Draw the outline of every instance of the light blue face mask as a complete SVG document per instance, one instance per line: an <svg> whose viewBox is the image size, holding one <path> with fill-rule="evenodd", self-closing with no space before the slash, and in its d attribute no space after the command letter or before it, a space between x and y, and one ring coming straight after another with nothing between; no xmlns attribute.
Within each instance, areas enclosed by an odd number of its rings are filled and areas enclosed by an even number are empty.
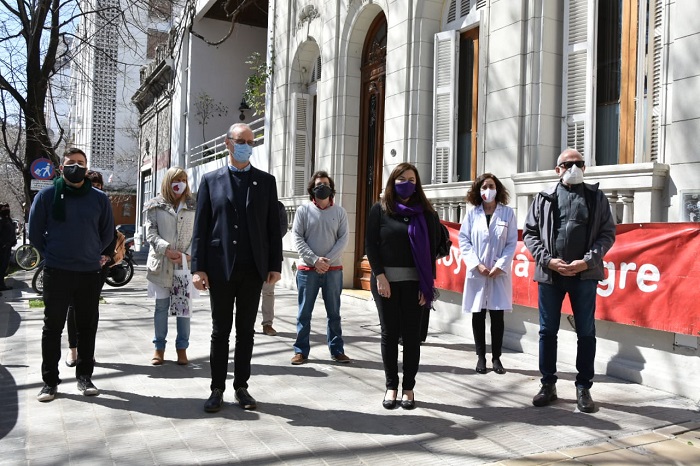
<svg viewBox="0 0 700 466"><path fill-rule="evenodd" d="M248 162L252 154L253 148L249 145L245 143L243 144L234 144L233 158L236 162L243 163Z"/></svg>

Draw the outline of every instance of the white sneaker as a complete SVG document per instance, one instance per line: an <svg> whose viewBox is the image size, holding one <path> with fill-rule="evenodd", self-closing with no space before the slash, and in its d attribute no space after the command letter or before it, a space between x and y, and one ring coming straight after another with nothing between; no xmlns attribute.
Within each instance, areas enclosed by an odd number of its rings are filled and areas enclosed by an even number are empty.
<svg viewBox="0 0 700 466"><path fill-rule="evenodd" d="M94 396L99 394L99 391L94 385L91 381L90 377L84 376L79 376L77 384L78 389L83 395L88 396Z"/></svg>

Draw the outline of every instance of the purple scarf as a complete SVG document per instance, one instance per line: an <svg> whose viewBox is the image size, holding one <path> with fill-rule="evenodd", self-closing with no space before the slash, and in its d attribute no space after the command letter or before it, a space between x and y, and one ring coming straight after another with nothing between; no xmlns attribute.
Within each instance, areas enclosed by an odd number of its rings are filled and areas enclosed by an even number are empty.
<svg viewBox="0 0 700 466"><path fill-rule="evenodd" d="M414 261L419 277L419 288L426 300L426 305L429 307L433 300L433 287L434 281L432 271L429 237L423 206L421 205L408 206L397 202L395 205L395 213L400 216L409 217L408 234L411 246L411 250Z"/></svg>

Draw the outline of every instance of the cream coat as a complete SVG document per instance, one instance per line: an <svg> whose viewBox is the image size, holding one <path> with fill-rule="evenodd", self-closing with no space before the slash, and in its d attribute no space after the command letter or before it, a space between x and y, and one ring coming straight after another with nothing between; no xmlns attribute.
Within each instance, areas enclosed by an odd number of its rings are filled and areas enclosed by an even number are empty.
<svg viewBox="0 0 700 466"><path fill-rule="evenodd" d="M512 273L511 266L517 244L518 234L517 223L513 209L498 203L488 226L482 204L478 206L468 212L462 223L459 235L459 245L461 253L461 257L466 265L466 277L463 296L463 313L479 312L483 309L500 310L512 310ZM481 263L490 268L498 266L504 273L494 279L482 276L476 268Z"/></svg>
<svg viewBox="0 0 700 466"><path fill-rule="evenodd" d="M178 212L159 195L148 202L144 208L146 215L146 239L150 245L147 263L147 279L153 283L167 289L172 286L175 265L165 257L165 252L169 247L190 255L191 246L195 215L195 204L192 199L188 199L183 207Z"/></svg>

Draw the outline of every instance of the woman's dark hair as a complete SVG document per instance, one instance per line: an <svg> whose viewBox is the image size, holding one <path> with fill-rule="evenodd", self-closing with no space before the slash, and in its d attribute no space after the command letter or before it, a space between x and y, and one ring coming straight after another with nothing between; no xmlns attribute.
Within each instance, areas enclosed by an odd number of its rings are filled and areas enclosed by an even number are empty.
<svg viewBox="0 0 700 466"><path fill-rule="evenodd" d="M416 188L414 193L409 199L407 203L413 205L418 204L422 205L425 211L430 212L435 212L433 206L428 200L423 190L418 169L412 164L404 162L399 164L395 167L387 180L381 204L384 211L391 215L395 214L394 206L397 200L394 185L399 176L408 170L413 170L416 176Z"/></svg>
<svg viewBox="0 0 700 466"><path fill-rule="evenodd" d="M88 172L87 170L86 175L85 174L86 179L90 181L90 183L97 183L103 186L104 185L103 178L100 172L89 170Z"/></svg>
<svg viewBox="0 0 700 466"><path fill-rule="evenodd" d="M331 189L331 193L330 198L332 199L336 193L335 189L335 185L333 180L326 171L317 171L312 175L307 187L307 192L309 195L311 200L313 201L315 197L313 193L315 186L316 180L322 178L327 178L329 181L329 185Z"/></svg>
<svg viewBox="0 0 700 466"><path fill-rule="evenodd" d="M509 203L510 196L508 191L496 176L491 173L484 173L476 178L473 182L470 189L467 194L466 199L467 202L475 206L481 205L483 201L480 193L481 187L485 180L492 179L496 186L496 202L506 205Z"/></svg>

